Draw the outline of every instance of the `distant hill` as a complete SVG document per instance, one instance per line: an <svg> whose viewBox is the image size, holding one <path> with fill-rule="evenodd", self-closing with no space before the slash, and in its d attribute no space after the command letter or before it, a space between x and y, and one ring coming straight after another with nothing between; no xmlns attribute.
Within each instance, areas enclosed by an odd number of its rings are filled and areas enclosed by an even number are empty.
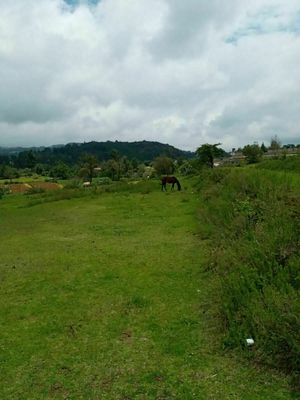
<svg viewBox="0 0 300 400"><path fill-rule="evenodd" d="M16 147L1 147L0 145L0 155L7 156L15 154L17 154L23 151L27 151L31 149L43 149L41 148L34 148Z"/></svg>
<svg viewBox="0 0 300 400"><path fill-rule="evenodd" d="M6 149L5 156L9 155L13 157L15 162L18 166L22 166L27 158L28 152L33 153L37 162L48 164L52 164L61 161L71 165L77 163L84 153L95 155L101 161L111 158L112 151L116 151L130 159L135 159L140 162L144 162L151 161L155 158L162 155L170 157L174 159L185 158L193 158L194 152L180 150L170 145L152 141L123 142L115 141L98 142L93 141L85 143L71 143L64 145L60 145L48 147L35 148L25 149L20 148ZM17 149L23 149L20 151Z"/></svg>
<svg viewBox="0 0 300 400"><path fill-rule="evenodd" d="M193 153L191 152L180 150L170 145L152 141L121 142L117 141L97 142L93 141L86 143L72 143L68 144L63 147L55 149L51 149L50 154L60 155L64 157L67 162L68 157L70 157L78 159L82 154L87 153L95 155L101 160L106 160L110 158L113 150L118 151L121 155L126 156L130 159L135 158L140 161L150 161L159 156L162 155L168 156L172 158L178 158L182 157L187 158L193 157ZM48 149L43 150L44 155L49 153Z"/></svg>
<svg viewBox="0 0 300 400"><path fill-rule="evenodd" d="M0 145L0 155L6 156L18 154L22 152L26 152L31 150L34 151L41 151L45 149L47 147L43 146L24 147L16 146L18 147L1 147ZM57 145L51 146L51 148L61 147L65 145L59 144Z"/></svg>

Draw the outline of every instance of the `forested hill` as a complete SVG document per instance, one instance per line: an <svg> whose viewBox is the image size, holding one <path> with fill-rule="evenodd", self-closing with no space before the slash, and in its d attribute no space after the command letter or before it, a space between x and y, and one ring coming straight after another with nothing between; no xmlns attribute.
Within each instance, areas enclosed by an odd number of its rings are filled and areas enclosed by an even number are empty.
<svg viewBox="0 0 300 400"><path fill-rule="evenodd" d="M32 147L28 148L24 147L1 147L0 145L0 156L9 156L17 154L21 153L20 152L32 150L36 151L37 150L39 151L44 149L46 147Z"/></svg>
<svg viewBox="0 0 300 400"><path fill-rule="evenodd" d="M142 162L150 161L159 156L164 155L175 159L182 158L190 158L194 156L194 153L187 151L180 150L170 145L157 142L148 141L130 142L109 141L105 142L94 142L82 143L70 143L66 145L57 147L55 146L43 148L40 150L30 150L21 152L17 155L13 156L16 164L21 167L25 164L27 164L28 156L34 157L36 162L48 164L52 164L61 161L71 165L77 163L80 158L86 153L94 155L101 161L110 159L113 151L117 151L122 156Z"/></svg>

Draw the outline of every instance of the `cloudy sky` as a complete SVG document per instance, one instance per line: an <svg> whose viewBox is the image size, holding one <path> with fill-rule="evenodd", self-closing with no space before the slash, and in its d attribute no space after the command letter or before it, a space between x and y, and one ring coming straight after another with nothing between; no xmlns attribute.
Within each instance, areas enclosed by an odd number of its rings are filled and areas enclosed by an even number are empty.
<svg viewBox="0 0 300 400"><path fill-rule="evenodd" d="M48 145L71 142L118 140L122 141L153 140L171 144L179 148L193 150L202 144L221 142L224 148L238 147L255 141L269 143L271 137L277 135L283 143L300 143L300 0L84 0L2 0L0 7L0 146L26 145Z"/></svg>

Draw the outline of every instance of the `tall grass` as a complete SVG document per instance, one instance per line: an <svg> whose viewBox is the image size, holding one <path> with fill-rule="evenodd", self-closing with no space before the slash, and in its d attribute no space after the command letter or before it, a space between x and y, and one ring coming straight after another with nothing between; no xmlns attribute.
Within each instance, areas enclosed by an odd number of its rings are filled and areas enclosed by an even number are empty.
<svg viewBox="0 0 300 400"><path fill-rule="evenodd" d="M73 198L78 198L87 197L87 198L99 196L108 193L120 193L124 192L135 193L148 194L154 189L160 188L160 184L156 181L152 180L148 181L139 180L141 181L127 182L119 181L100 185L96 184L86 188L81 187L75 182L70 182L63 190L49 191L32 190L27 194L32 194L31 198L21 207L30 207L45 203L48 203L65 200L69 200Z"/></svg>
<svg viewBox="0 0 300 400"><path fill-rule="evenodd" d="M270 170L294 172L300 173L300 155L293 155L295 156L283 157L279 159L273 159L265 160L255 166L259 169L268 169Z"/></svg>
<svg viewBox="0 0 300 400"><path fill-rule="evenodd" d="M300 177L295 178L272 171L252 169L221 169L207 172L199 179L198 186L202 201L199 213L199 227L202 237L210 240L211 253L208 265L220 279L220 313L225 331L224 344L227 346L245 348L246 338L253 338L255 342L250 354L258 360L297 374L300 370L300 249L299 245L300 221L300 204L299 187Z"/></svg>

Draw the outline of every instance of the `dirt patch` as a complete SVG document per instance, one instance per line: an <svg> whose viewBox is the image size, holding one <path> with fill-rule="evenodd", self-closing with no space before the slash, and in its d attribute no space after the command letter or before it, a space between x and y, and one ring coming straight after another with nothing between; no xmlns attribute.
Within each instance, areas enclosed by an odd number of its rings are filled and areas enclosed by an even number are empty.
<svg viewBox="0 0 300 400"><path fill-rule="evenodd" d="M32 188L32 186L26 183L21 183L19 184L13 184L5 185L5 188L8 188L10 192L14 194L19 193L24 193L30 189Z"/></svg>
<svg viewBox="0 0 300 400"><path fill-rule="evenodd" d="M58 190L63 188L63 185L57 183L49 182L30 182L30 184L28 183L19 183L3 185L0 185L0 188L4 188L8 190L9 192L13 194L24 193L33 188L42 189L47 191L50 190Z"/></svg>

